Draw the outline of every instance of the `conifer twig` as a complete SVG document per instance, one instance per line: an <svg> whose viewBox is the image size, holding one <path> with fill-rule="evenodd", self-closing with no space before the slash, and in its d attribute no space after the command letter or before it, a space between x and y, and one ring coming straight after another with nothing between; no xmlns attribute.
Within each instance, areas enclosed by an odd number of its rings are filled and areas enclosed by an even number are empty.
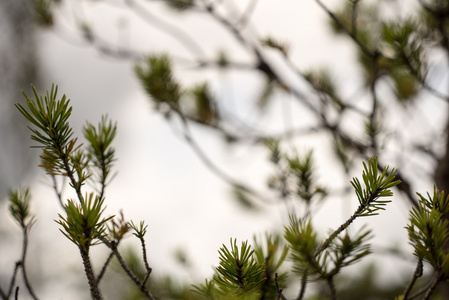
<svg viewBox="0 0 449 300"><path fill-rule="evenodd" d="M413 274L413 276L408 285L403 295L404 295L404 300L408 299L408 296L415 283L417 279L421 277L423 273L423 267L422 258L419 258L418 261L416 268Z"/></svg>
<svg viewBox="0 0 449 300"><path fill-rule="evenodd" d="M444 274L442 270L437 270L439 271L436 271L433 277L429 287L426 292L422 299L423 300L428 300L442 279Z"/></svg>
<svg viewBox="0 0 449 300"><path fill-rule="evenodd" d="M28 225L23 227L23 244L22 249L21 266L23 279L26 287L31 296L34 300L38 300L38 298L35 293L29 281L26 269L26 265L25 262L27 253L28 245L28 230L33 222Z"/></svg>
<svg viewBox="0 0 449 300"><path fill-rule="evenodd" d="M15 263L15 267L12 275L8 291L6 295L4 293L0 287L0 295L4 298L2 299L8 300L13 291L17 274L18 271L22 263L23 262L19 261Z"/></svg>
<svg viewBox="0 0 449 300"><path fill-rule="evenodd" d="M317 249L315 252L314 257L316 257L329 246L332 241L354 221L365 208L363 205L359 205L359 206L352 216L329 236Z"/></svg>
<svg viewBox="0 0 449 300"><path fill-rule="evenodd" d="M144 236L139 236L139 240L141 241L142 252L144 264L146 271L146 273L144 278L142 281L142 285L145 285L152 271L152 269L149 265L147 257L145 241L143 237Z"/></svg>
<svg viewBox="0 0 449 300"><path fill-rule="evenodd" d="M278 273L275 273L275 278L276 294L276 300L279 300L284 296L282 295L283 289L279 287L278 277Z"/></svg>
<svg viewBox="0 0 449 300"><path fill-rule="evenodd" d="M299 293L297 298L295 299L298 300L302 300L305 294L305 292L307 284L307 270L305 270L302 276L301 281L301 285Z"/></svg>
<svg viewBox="0 0 449 300"><path fill-rule="evenodd" d="M96 280L97 284L99 284L99 283L103 277L114 255L114 254L111 250L111 252L103 265L103 266Z"/></svg>
<svg viewBox="0 0 449 300"><path fill-rule="evenodd" d="M7 296L1 287L0 288L0 297L4 300L8 300L8 297Z"/></svg>
<svg viewBox="0 0 449 300"><path fill-rule="evenodd" d="M110 248L116 257L120 265L125 272L128 276L145 296L147 299L152 300L156 300L148 290L143 282L139 280L126 263L121 255L117 249L117 246L115 242L106 242L105 244Z"/></svg>
<svg viewBox="0 0 449 300"><path fill-rule="evenodd" d="M88 252L84 250L80 245L79 248L82 259L84 268L86 276L88 280L89 285L91 294L93 300L101 300L102 298L98 286L98 282L95 278L93 271L92 266Z"/></svg>

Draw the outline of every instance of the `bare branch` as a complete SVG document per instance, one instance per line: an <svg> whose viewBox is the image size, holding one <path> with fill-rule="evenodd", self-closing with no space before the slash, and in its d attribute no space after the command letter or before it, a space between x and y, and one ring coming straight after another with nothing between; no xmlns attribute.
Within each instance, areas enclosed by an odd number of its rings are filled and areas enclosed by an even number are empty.
<svg viewBox="0 0 449 300"><path fill-rule="evenodd" d="M175 40L181 42L186 49L195 57L200 61L207 57L206 53L202 49L202 48L188 33L181 29L161 19L155 15L151 13L144 7L133 0L126 0L125 2L128 6L131 9L146 22L152 25L159 30L160 30L175 38Z"/></svg>
<svg viewBox="0 0 449 300"><path fill-rule="evenodd" d="M408 299L408 296L411 291L411 290L416 282L416 280L422 276L423 274L423 266L422 259L418 259L418 262L414 273L412 278L409 283L403 295L404 296L404 300Z"/></svg>

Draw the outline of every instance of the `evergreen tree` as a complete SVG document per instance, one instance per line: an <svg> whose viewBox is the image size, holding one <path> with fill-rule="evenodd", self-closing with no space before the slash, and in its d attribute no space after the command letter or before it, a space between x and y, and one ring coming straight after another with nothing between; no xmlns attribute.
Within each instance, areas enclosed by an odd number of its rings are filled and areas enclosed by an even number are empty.
<svg viewBox="0 0 449 300"><path fill-rule="evenodd" d="M342 269L363 259L372 252L368 242L373 234L367 228L351 234L347 228L361 217L373 217L385 209L395 190L400 192L411 206L407 230L416 261L416 271L396 299L430 299L438 285L448 280L448 231L449 201L444 192L449 190L449 119L447 115L448 94L444 84L449 44L448 22L449 4L439 0L417 1L413 7L404 11L411 1L371 1L364 0L342 1L340 8L333 9L321 0L314 1L328 17L333 32L352 43L360 80L348 83L337 79L326 69L303 70L295 65L286 41L281 41L275 36L258 36L250 25L252 15L261 3L250 0L238 16L229 1L183 0L161 1L178 14L203 14L226 30L246 50L247 61L236 61L232 53L220 52L214 57L207 55L194 32L187 32L152 13L153 3L127 0L124 7L176 39L189 53L188 63L198 69L247 70L263 76L265 82L256 103L267 112L279 94L287 94L296 100L294 104L302 113L298 118L308 117L301 127L275 134L246 126L228 116L223 108L225 97L217 96L208 81L191 86L182 84L177 71L181 60L176 52L160 54L149 51L141 61L137 52L107 44L87 21L77 22L82 36L106 55L135 60L135 73L155 108L170 121L180 120L185 139L214 172L232 186L238 199L249 207L265 198L261 193L227 175L217 168L192 137L190 125L195 124L212 129L230 143L254 143L266 148L274 171L267 184L276 194L278 202L305 206L302 215L291 214L282 236L267 235L264 242L238 242L233 238L219 250L220 261L212 278L193 288L196 296L208 299L285 299L284 288L298 289L297 299L303 299L309 282L324 282L327 298L337 299L340 291L336 281ZM67 122L71 109L65 97L57 98L57 88L53 87L44 98L34 91L34 100L26 95L27 106L18 105L19 111L31 122L32 138L43 148L42 165L50 176L66 176L77 195L77 200L59 199L65 213L58 220L63 234L79 248L93 299L102 299L99 283L103 270L97 278L89 259L89 248L95 244L104 244L146 299L153 299L153 292L179 299L194 297L171 294L168 284L165 291L147 282L152 272L145 255L145 226L102 216L105 198L103 194L114 158L114 151L110 147L116 127L104 118L98 127L88 124L83 131L88 144L86 149L80 147ZM363 174L349 181L358 200L358 207L340 227L336 228L322 240L313 225L313 207L333 192L323 187L315 176L313 152L302 153L292 148L289 139L324 131L346 176L352 174L359 165L353 162L363 161ZM142 244L144 270L139 278L128 266L116 247L126 232L132 230ZM10 211L24 231L24 241L32 222L27 209L28 191L17 191L10 194ZM36 13L40 23L47 26L54 25L57 8L63 1L37 0ZM445 112L445 125L429 122L426 107L434 103ZM435 183L433 194L415 194L416 186L423 181ZM100 187L96 193L83 193L83 183L93 179ZM11 298L14 284L6 291L0 289L3 299ZM423 277L423 264L430 265L432 272ZM274 51L281 59L273 63L271 55ZM31 285L27 284L27 290L34 295Z"/></svg>

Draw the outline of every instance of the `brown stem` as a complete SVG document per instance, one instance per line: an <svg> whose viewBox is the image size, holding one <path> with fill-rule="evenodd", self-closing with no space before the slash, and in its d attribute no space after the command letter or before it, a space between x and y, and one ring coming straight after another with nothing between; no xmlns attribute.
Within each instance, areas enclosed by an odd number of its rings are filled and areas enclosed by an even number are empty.
<svg viewBox="0 0 449 300"><path fill-rule="evenodd" d="M101 271L96 280L97 282L98 285L99 283L103 277L114 255L114 254L115 253L111 252L103 266Z"/></svg>
<svg viewBox="0 0 449 300"><path fill-rule="evenodd" d="M143 254L143 259L146 271L146 273L145 277L142 282L142 285L145 285L148 280L150 275L152 271L152 268L149 266L147 257L145 241L143 237L141 235L139 238L141 242L141 245Z"/></svg>
<svg viewBox="0 0 449 300"><path fill-rule="evenodd" d="M299 294L296 300L302 300L305 294L305 292L307 284L307 271L305 271L301 279L301 286Z"/></svg>
<svg viewBox="0 0 449 300"><path fill-rule="evenodd" d="M121 255L118 251L115 243L113 242L107 242L106 244L112 251L116 257L119 263L122 268L126 273L128 276L145 296L147 299L152 300L156 300L148 290L143 282L138 279L137 277L128 266Z"/></svg>
<svg viewBox="0 0 449 300"><path fill-rule="evenodd" d="M442 279L442 271L437 271L432 281L430 286L427 290L425 294L422 299L423 300L431 299L430 298L430 297Z"/></svg>
<svg viewBox="0 0 449 300"><path fill-rule="evenodd" d="M276 295L276 300L280 300L282 297L283 288L282 290L279 286L278 279L278 273L275 273L275 280L276 292L277 290Z"/></svg>
<svg viewBox="0 0 449 300"><path fill-rule="evenodd" d="M22 271L22 275L25 285L29 292L31 296L34 300L38 300L38 298L35 293L28 279L27 273L26 270L26 266L25 261L27 252L28 244L28 232L29 226L25 226L24 228L23 226L23 241L22 256L21 265Z"/></svg>
<svg viewBox="0 0 449 300"><path fill-rule="evenodd" d="M316 257L330 245L330 244L337 236L339 234L349 226L358 216L366 207L366 205L360 205L351 217L337 229L328 237L314 253L314 257Z"/></svg>
<svg viewBox="0 0 449 300"><path fill-rule="evenodd" d="M407 287L404 293L404 300L408 299L408 296L415 283L418 278L422 276L423 272L423 266L422 259L419 259L414 273L412 278Z"/></svg>
<svg viewBox="0 0 449 300"><path fill-rule="evenodd" d="M91 295L93 300L102 300L102 297L99 290L97 282L94 275L90 259L88 252L86 251L80 246L79 248L83 263L84 267L85 273L87 277L90 288Z"/></svg>
<svg viewBox="0 0 449 300"><path fill-rule="evenodd" d="M333 276L329 276L327 279L328 286L330 290L330 296L331 300L337 300L337 294L335 286L333 279Z"/></svg>

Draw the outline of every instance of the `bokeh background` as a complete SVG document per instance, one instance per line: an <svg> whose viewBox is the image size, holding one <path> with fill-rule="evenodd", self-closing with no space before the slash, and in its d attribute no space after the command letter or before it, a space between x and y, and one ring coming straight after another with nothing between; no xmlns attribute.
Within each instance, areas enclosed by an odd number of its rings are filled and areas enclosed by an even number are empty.
<svg viewBox="0 0 449 300"><path fill-rule="evenodd" d="M38 219L31 235L29 261L32 278L42 299L88 299L77 249L62 236L54 220L61 211L49 178L37 167L40 150L28 148L32 144L24 121L12 104L23 101L21 89L30 94L30 84L34 84L42 94L53 84L58 84L60 95L66 94L74 107L70 123L78 135L87 120L96 124L105 113L119 124L115 144L118 160L116 164L117 175L106 192L107 214L117 214L122 208L126 218L138 222L143 219L148 225L148 253L155 276L170 274L181 282L201 282L212 274L212 267L218 263L217 249L232 237L240 241L248 240L267 231L280 232L287 219L287 209L281 204L269 205L258 203L256 211L243 208L233 197L229 185L208 168L182 137L182 124L177 120L168 121L154 110L133 72L134 60L112 56L101 51L101 46L86 42L76 30L79 20L86 20L94 31L108 43L143 53L169 52L175 57L189 57L188 50L174 38L143 21L118 1L69 1L57 8L53 28L38 27L34 21L30 0L1 0L0 5L0 127L0 282L5 283L14 267L17 252L21 245L19 230L7 212L6 197L9 189L30 185L33 196L32 208ZM267 1L260 1L251 16L253 30L262 36L271 34L289 43L293 61L302 69L318 66L331 66L343 91L349 93L360 83L360 72L353 63L354 50L348 41L336 36L329 30L329 19L314 1ZM293 106L291 96L280 93L268 114L257 111L250 100L257 96L264 81L252 73L244 71L199 70L181 62L176 70L177 78L186 86L208 78L229 115L270 132L278 132L302 123L309 117ZM266 160L268 153L263 147L251 144L229 145L213 131L193 125L193 134L201 148L218 167L231 177L271 197L265 184L272 168ZM351 178L341 176L341 166L334 161L332 152L324 136L318 134L305 136L291 144L304 151L313 148L317 161L316 171L320 182L335 192L316 212L316 225L324 233L337 226L351 214L357 198L340 199L339 189ZM177 26L194 37L212 58L222 49L241 62L248 60L247 54L228 32L202 14L183 14L169 9L159 1L153 1L150 12L159 19ZM408 250L405 227L409 205L398 196L379 217L361 221L359 226L368 223L376 235L374 246L379 249L395 247ZM394 258L394 264L384 269L380 281L402 281L404 272L411 270L407 260ZM430 122L443 125L444 114L439 102L434 102L420 110L431 115ZM174 257L181 249L189 258L191 268L181 268ZM385 261L393 258L379 250L366 264L378 259ZM107 251L96 246L92 254L100 261L106 257ZM251 1L236 1L231 8L241 12ZM432 189L431 182L422 181L418 187L420 192ZM138 247L138 243L129 237L122 247ZM340 1L326 1L331 8ZM275 61L280 59L274 52L269 58ZM67 187L66 197L73 196Z"/></svg>

